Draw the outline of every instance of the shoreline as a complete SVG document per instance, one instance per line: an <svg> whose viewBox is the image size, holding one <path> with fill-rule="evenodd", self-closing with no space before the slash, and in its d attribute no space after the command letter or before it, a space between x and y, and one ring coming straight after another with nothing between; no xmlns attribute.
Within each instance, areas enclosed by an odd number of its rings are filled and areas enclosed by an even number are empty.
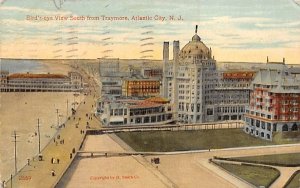
<svg viewBox="0 0 300 188"><path fill-rule="evenodd" d="M1 163L0 167L2 179L10 179L10 174L13 174L14 164L14 147L12 142L13 138L10 136L15 129L18 135L17 140L17 161L18 171L27 165L27 158L32 159L38 155L38 137L34 135L37 131L37 118L39 117L40 121L41 139L41 152L53 139L53 138L60 130L57 126L57 118L56 109L59 109L59 125L63 124L67 119L67 114L71 115L71 106L70 104L67 111L66 101L72 101L74 100L80 104L80 101L84 100L84 94L76 98L76 100L72 93L51 92L39 93L20 93L15 92L11 93L0 93L1 101L0 115L1 119L1 137L0 141L2 145L7 147L1 147ZM22 110L26 108L26 112ZM79 105L75 108L77 109Z"/></svg>

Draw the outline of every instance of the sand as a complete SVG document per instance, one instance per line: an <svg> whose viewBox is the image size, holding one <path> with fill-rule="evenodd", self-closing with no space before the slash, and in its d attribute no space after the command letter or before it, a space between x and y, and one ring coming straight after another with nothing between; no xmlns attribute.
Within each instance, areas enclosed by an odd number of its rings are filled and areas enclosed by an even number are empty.
<svg viewBox="0 0 300 188"><path fill-rule="evenodd" d="M92 157L94 158L86 157L78 157L73 163L60 182L57 187L65 187L69 188L82 187L104 187L117 188L121 187L124 188L128 187L133 188L138 188L142 187L147 188L152 188L169 187L166 179L160 179L159 174L153 173L153 169L147 166L148 163L139 157L127 156L129 157ZM100 136L88 136L85 143L83 150L104 151L125 151L107 135L102 135Z"/></svg>
<svg viewBox="0 0 300 188"><path fill-rule="evenodd" d="M27 159L32 157L38 154L38 136L34 136L37 131L37 119L40 119L41 150L45 146L57 131L57 116L56 109L59 109L59 124L61 124L67 119L67 99L68 101L68 115L71 115L71 103L75 101L80 102L80 99L83 99L83 96L74 97L72 93L57 93L53 92L45 93L39 93L0 93L0 120L1 134L0 141L1 147L0 151L1 155L1 163L0 168L2 176L1 179L7 179L10 175L14 173L14 144L12 136L14 129L18 135L17 140L17 165L19 169L27 163Z"/></svg>
<svg viewBox="0 0 300 188"><path fill-rule="evenodd" d="M41 92L23 93L12 92L10 93L0 93L0 146L1 144L0 153L0 180L7 180L10 176L10 174L14 174L14 144L12 136L14 129L18 135L17 140L17 166L19 170L21 168L26 164L28 159L38 154L38 137L34 135L37 131L37 119L40 119L41 150L47 144L57 131L57 116L56 109L59 109L59 123L65 122L67 115L71 115L71 108L75 106L71 103L78 102L83 99L82 95L75 97L72 92L65 93L61 92L51 92L39 93ZM47 73L47 72L67 75L71 68L67 64L60 62L40 62L43 64L42 68L32 71L34 73ZM67 108L67 100L68 102L68 111Z"/></svg>

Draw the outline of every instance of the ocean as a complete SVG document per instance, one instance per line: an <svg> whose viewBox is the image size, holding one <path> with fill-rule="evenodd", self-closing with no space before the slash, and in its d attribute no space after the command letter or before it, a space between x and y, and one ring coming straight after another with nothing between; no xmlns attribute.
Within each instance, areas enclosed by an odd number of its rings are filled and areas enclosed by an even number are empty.
<svg viewBox="0 0 300 188"><path fill-rule="evenodd" d="M15 73L20 72L24 73L29 72L39 72L47 69L47 65L46 67L40 60L26 60L8 59L0 59L0 70L3 71L9 71L9 73Z"/></svg>

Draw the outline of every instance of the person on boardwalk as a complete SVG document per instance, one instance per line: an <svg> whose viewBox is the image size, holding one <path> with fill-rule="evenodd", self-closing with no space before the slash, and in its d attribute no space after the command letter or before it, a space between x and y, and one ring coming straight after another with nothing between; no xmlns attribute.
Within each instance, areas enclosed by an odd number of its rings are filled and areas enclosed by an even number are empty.
<svg viewBox="0 0 300 188"><path fill-rule="evenodd" d="M58 158L57 160L57 164L59 164L60 160Z"/></svg>
<svg viewBox="0 0 300 188"><path fill-rule="evenodd" d="M53 170L51 170L51 175L54 176L55 176L55 171Z"/></svg>
<svg viewBox="0 0 300 188"><path fill-rule="evenodd" d="M51 160L51 164L55 163L54 162L54 158L52 156Z"/></svg>
<svg viewBox="0 0 300 188"><path fill-rule="evenodd" d="M70 159L72 159L72 153L70 153Z"/></svg>

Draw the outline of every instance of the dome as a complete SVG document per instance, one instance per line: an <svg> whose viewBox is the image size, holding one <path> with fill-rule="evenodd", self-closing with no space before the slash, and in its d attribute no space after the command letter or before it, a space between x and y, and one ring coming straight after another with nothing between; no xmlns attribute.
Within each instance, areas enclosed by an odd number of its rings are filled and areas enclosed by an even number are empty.
<svg viewBox="0 0 300 188"><path fill-rule="evenodd" d="M208 47L202 42L200 37L196 34L192 37L192 41L191 41L184 46L181 50L179 54L179 57L182 59L190 58L195 56L201 59L206 59L210 58L210 51Z"/></svg>
<svg viewBox="0 0 300 188"><path fill-rule="evenodd" d="M196 34L192 37L192 41L201 41L201 38Z"/></svg>

